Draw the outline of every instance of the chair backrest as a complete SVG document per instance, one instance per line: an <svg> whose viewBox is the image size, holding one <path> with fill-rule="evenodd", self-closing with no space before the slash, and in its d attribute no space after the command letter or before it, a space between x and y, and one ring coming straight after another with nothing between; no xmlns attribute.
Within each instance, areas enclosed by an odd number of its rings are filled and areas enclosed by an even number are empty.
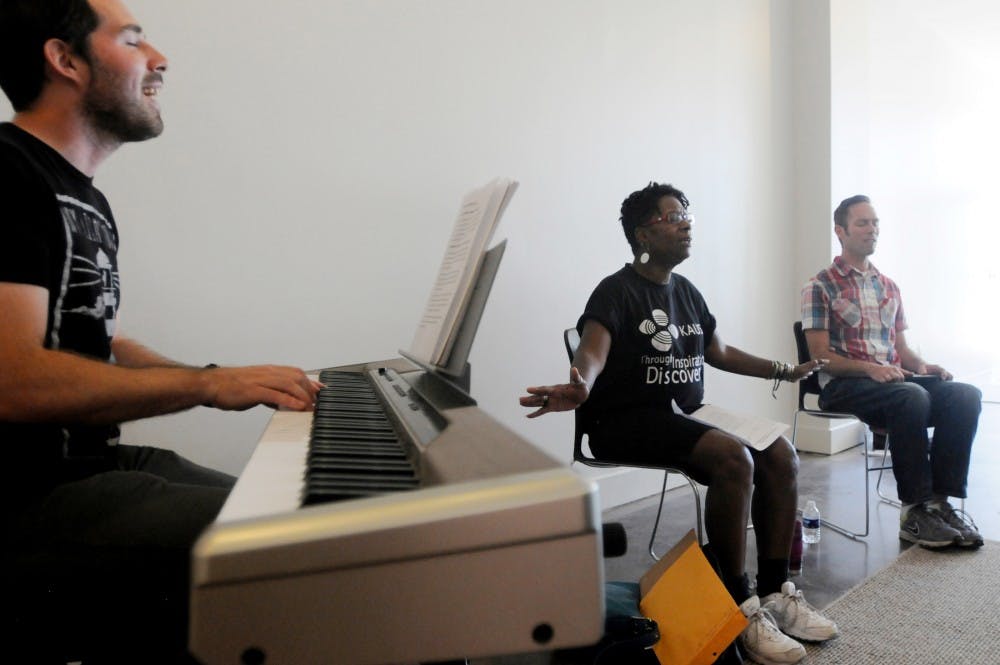
<svg viewBox="0 0 1000 665"><path fill-rule="evenodd" d="M575 422L574 445L573 456L574 460L585 464L596 465L594 459L584 454L582 446L582 441L585 434L580 409L574 411ZM564 331L563 338L568 357L571 364L572 364L580 343L580 336L576 328L569 328Z"/></svg>
<svg viewBox="0 0 1000 665"><path fill-rule="evenodd" d="M563 335L565 347L569 358L570 363L572 363L580 343L580 336L576 328L569 328L565 330Z"/></svg>
<svg viewBox="0 0 1000 665"><path fill-rule="evenodd" d="M811 360L809 349L801 321L795 321L793 325L793 332L795 339L799 364L804 363ZM809 394L820 395L821 389L819 383L818 374L814 373L804 380L799 381L799 408L800 410L805 408L804 404L805 396Z"/></svg>

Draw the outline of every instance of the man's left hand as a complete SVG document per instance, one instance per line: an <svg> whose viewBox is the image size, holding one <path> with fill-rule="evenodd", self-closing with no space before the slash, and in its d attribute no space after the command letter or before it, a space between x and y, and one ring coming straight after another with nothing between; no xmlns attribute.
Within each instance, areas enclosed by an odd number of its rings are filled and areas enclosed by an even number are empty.
<svg viewBox="0 0 1000 665"><path fill-rule="evenodd" d="M925 373L932 375L939 376L942 380L949 381L953 379L953 375L944 368L938 365L930 364L925 364Z"/></svg>

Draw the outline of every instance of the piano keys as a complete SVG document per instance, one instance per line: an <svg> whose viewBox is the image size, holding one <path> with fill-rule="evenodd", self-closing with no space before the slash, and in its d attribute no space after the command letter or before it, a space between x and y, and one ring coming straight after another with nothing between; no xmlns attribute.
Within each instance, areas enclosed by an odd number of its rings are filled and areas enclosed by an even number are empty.
<svg viewBox="0 0 1000 665"><path fill-rule="evenodd" d="M327 386L314 413L276 412L216 522L202 535L193 552L190 646L204 665L243 663L307 665L368 665L423 662L529 652L592 643L603 633L603 565L600 540L600 510L595 483L584 480L487 415L470 397L437 375L400 359L335 368L322 377Z"/></svg>
<svg viewBox="0 0 1000 665"><path fill-rule="evenodd" d="M324 385L317 399L311 430L303 502L307 505L417 488L419 484L416 471L382 406L375 389L361 374L331 370L320 373L320 380Z"/></svg>

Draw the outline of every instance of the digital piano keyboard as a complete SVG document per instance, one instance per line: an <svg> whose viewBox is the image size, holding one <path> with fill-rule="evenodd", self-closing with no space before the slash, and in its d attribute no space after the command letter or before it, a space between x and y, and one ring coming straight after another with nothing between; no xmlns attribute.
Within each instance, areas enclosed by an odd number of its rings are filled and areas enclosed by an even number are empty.
<svg viewBox="0 0 1000 665"><path fill-rule="evenodd" d="M470 397L434 373L397 359L336 368L321 375L325 385L314 413L276 411L215 523L201 536L193 552L190 649L206 665L364 665L405 664L538 651L597 642L603 631L603 571L600 514L596 488L481 411Z"/></svg>

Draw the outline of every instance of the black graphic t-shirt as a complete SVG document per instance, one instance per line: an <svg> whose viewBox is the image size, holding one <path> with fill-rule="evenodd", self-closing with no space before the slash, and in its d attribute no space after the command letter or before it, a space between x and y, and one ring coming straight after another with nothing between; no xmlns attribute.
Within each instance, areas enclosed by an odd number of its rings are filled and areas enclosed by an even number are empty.
<svg viewBox="0 0 1000 665"><path fill-rule="evenodd" d="M0 232L5 250L0 266L0 282L36 285L48 290L48 307L44 347L72 352L106 362L111 360L111 347L120 295L117 261L118 233L107 201L88 178L47 145L11 123L0 123ZM58 482L75 460L99 457L117 440L118 428L113 426L94 427L68 423L58 425L0 422L0 443L5 451L7 475L17 474L18 484L49 484Z"/></svg>
<svg viewBox="0 0 1000 665"><path fill-rule="evenodd" d="M705 348L715 334L716 322L699 291L684 276L673 273L668 285L656 284L639 275L629 264L622 269L602 280L593 292L576 326L581 333L586 320L596 320L610 332L612 341L605 367L593 385L588 400L580 407L586 418L593 419L604 413L635 407L670 407L671 400L687 414L701 406L704 393L703 377Z"/></svg>

